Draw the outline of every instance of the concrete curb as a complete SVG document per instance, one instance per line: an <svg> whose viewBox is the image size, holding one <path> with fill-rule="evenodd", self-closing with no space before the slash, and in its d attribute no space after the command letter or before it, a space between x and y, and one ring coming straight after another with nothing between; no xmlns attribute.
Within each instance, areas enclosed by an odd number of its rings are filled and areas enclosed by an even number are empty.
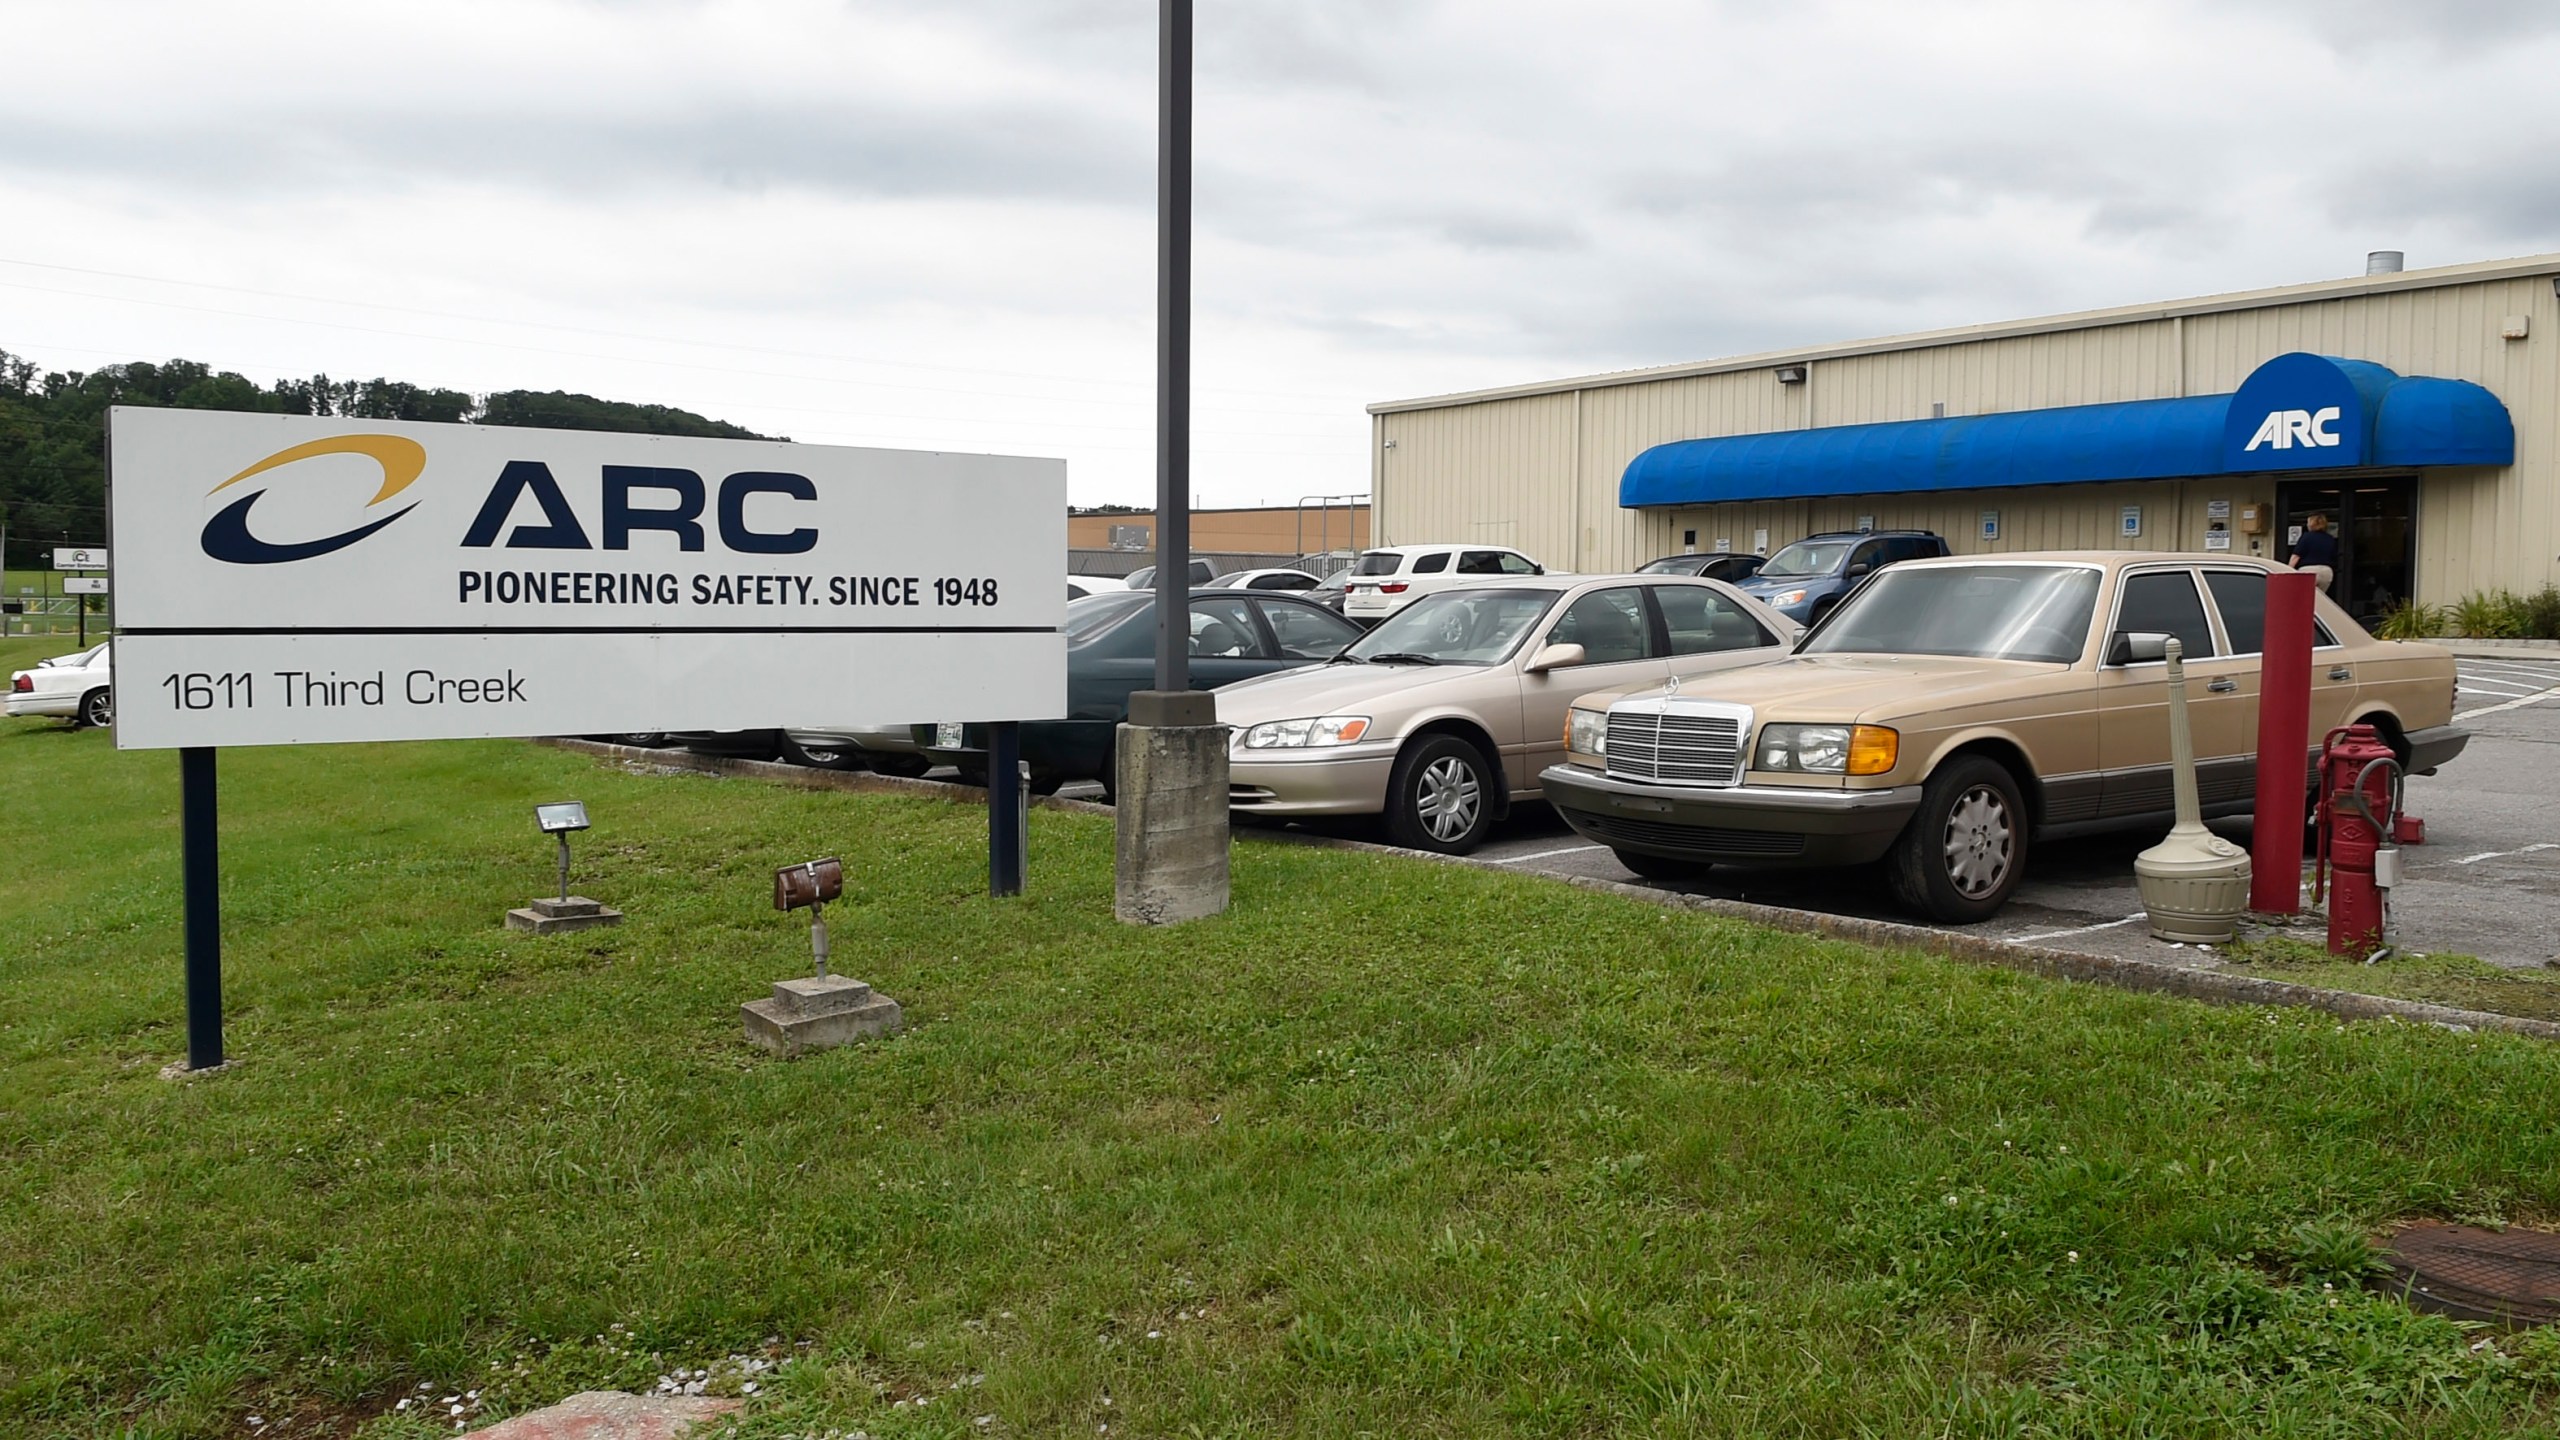
<svg viewBox="0 0 2560 1440"><path fill-rule="evenodd" d="M2560 662L2560 640L2439 639L2423 642L2448 650L2458 658Z"/></svg>
<svg viewBox="0 0 2560 1440"><path fill-rule="evenodd" d="M2310 1008L2350 1019L2417 1023L2459 1031L2492 1031L2560 1041L2560 1022L2495 1014L2128 959L2097 956L1894 922L1828 915L1662 890L1588 877L1540 875L1486 860L1449 856L1356 840L1237 827L1238 839L1367 853L1495 873L1546 879L1590 891L1821 938L1928 953L1971 964L2021 971L2049 978L2216 1003ZM536 743L669 771L736 775L810 788L939 798L946 802L984 804L983 790L940 782L630 747L571 739L541 739ZM1110 816L1109 805L1054 797L1035 797L1034 805L1074 813Z"/></svg>

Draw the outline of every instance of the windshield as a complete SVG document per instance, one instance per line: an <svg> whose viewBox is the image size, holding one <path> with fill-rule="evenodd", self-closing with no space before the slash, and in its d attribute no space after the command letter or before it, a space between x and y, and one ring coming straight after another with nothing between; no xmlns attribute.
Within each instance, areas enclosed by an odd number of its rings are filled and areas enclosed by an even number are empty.
<svg viewBox="0 0 2560 1440"><path fill-rule="evenodd" d="M1798 653L1873 653L1934 655L2066 663L2078 660L2085 646L2101 578L2095 570L2078 567L2005 565L1893 567L1874 577L1807 639Z"/></svg>
<svg viewBox="0 0 2560 1440"><path fill-rule="evenodd" d="M1658 559L1641 566L1636 573L1643 574L1695 574L1701 566L1697 556L1676 556Z"/></svg>
<svg viewBox="0 0 2560 1440"><path fill-rule="evenodd" d="M1128 616L1152 605L1152 593L1130 591L1117 593L1108 592L1070 601L1066 607L1064 633L1071 645L1083 643L1115 625Z"/></svg>
<svg viewBox="0 0 2560 1440"><path fill-rule="evenodd" d="M1844 538L1827 540L1804 540L1786 546L1768 560L1760 573L1765 576L1830 574L1838 568L1856 541Z"/></svg>
<svg viewBox="0 0 2560 1440"><path fill-rule="evenodd" d="M1435 663L1486 665L1502 660L1554 602L1560 592L1548 589L1505 588L1438 592L1411 603L1347 648L1343 656L1363 660L1384 656L1423 657Z"/></svg>
<svg viewBox="0 0 2560 1440"><path fill-rule="evenodd" d="M1323 580L1317 589L1331 591L1344 589L1348 580L1355 572L1348 567L1334 572Z"/></svg>
<svg viewBox="0 0 2560 1440"><path fill-rule="evenodd" d="M1360 556L1351 573L1362 576L1387 575L1397 573L1403 558L1400 552L1386 551L1372 551Z"/></svg>

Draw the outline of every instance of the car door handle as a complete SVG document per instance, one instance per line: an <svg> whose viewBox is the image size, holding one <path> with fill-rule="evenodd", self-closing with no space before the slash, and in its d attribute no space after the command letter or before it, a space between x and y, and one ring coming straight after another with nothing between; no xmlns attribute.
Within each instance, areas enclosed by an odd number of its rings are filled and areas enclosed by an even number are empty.
<svg viewBox="0 0 2560 1440"><path fill-rule="evenodd" d="M2344 681L2352 678L2352 671L2350 667L2344 666L2334 666L2328 672L2328 679L2332 681Z"/></svg>
<svg viewBox="0 0 2560 1440"><path fill-rule="evenodd" d="M2211 680L2206 687L2209 693L2230 693L2238 689L2236 680L2230 677L2218 677Z"/></svg>

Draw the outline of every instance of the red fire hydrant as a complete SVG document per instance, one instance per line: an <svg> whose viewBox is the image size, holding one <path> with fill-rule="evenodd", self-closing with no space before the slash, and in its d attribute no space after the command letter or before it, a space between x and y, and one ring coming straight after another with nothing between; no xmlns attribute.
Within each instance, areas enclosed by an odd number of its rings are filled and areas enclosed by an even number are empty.
<svg viewBox="0 0 2560 1440"><path fill-rule="evenodd" d="M2386 917L2385 890L2396 881L2396 874L2377 874L2378 868L2396 869L2397 849L2382 854L2394 831L2401 769L2394 753L2372 726L2357 724L2331 731L2324 739L2320 764L2319 838L2320 866L2314 881L2315 900L2320 898L2327 878L2328 952L2338 956L2372 957L2383 947Z"/></svg>

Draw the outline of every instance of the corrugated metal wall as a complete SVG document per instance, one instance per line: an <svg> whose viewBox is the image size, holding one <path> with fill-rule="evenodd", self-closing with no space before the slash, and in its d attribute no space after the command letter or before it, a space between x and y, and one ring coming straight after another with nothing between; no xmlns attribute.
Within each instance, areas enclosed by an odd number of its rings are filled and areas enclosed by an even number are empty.
<svg viewBox="0 0 2560 1440"><path fill-rule="evenodd" d="M2518 424L2517 463L2510 469L2431 473L2418 493L2419 598L2445 603L2472 589L2560 584L2560 308L2550 276L2530 276L2131 321L1810 361L1805 383L1781 386L1767 367L1393 412L1375 416L1377 528L1386 543L1504 539L1558 569L1619 570L1679 549L1684 531L1696 529L1701 551L1724 539L1746 551L1764 528L1772 548L1815 530L1852 528L1866 515L1880 528L1934 528L1960 553L2064 548L2203 549L2208 501L2273 504L2272 476L1726 505L1664 511L1631 511L1616 504L1617 483L1627 464L1648 446L1678 439L2230 392L2263 361L2294 349L2372 360L2404 374L2471 379L2501 396ZM2121 537L2122 507L2143 507L2141 536ZM2529 316L2528 339L2500 338L2509 315ZM1980 539L1982 511L1999 511L1999 539Z"/></svg>

